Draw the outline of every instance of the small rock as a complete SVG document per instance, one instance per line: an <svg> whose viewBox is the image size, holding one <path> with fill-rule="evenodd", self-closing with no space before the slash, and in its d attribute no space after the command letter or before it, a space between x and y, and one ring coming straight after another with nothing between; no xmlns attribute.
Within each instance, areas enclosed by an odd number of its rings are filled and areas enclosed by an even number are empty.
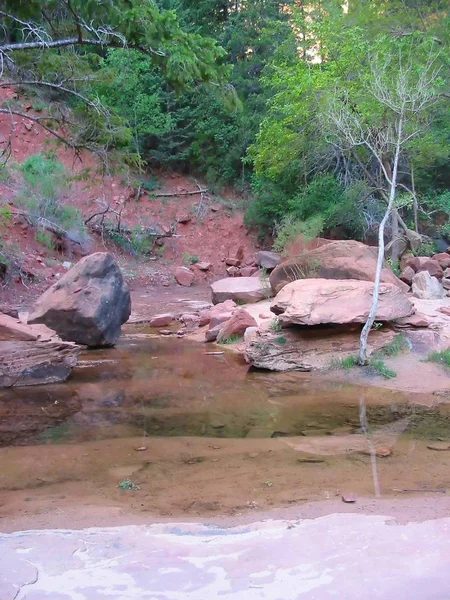
<svg viewBox="0 0 450 600"><path fill-rule="evenodd" d="M239 267L241 263L241 262L242 261L237 258L231 257L227 257L225 260L226 265L234 267Z"/></svg>
<svg viewBox="0 0 450 600"><path fill-rule="evenodd" d="M427 448L431 450L438 451L446 451L450 450L450 442L434 442L432 443L427 445Z"/></svg>
<svg viewBox="0 0 450 600"><path fill-rule="evenodd" d="M258 268L253 266L245 266L247 267L242 267L240 270L241 276L246 277L250 277L254 275L254 274L258 272Z"/></svg>
<svg viewBox="0 0 450 600"><path fill-rule="evenodd" d="M191 217L189 214L185 214L178 217L177 218L177 222L183 224L189 223L191 221Z"/></svg>
<svg viewBox="0 0 450 600"><path fill-rule="evenodd" d="M199 262L198 264L197 262L197 267L202 271L208 271L212 267L212 263L208 262Z"/></svg>
<svg viewBox="0 0 450 600"><path fill-rule="evenodd" d="M252 327L257 327L257 324L254 318L244 309L240 309L235 311L232 317L225 324L221 329L217 337L218 341L224 340L236 335L239 336L243 336L247 328Z"/></svg>
<svg viewBox="0 0 450 600"><path fill-rule="evenodd" d="M142 446L134 448L135 451L139 452L146 451L147 449L147 447L145 446Z"/></svg>
<svg viewBox="0 0 450 600"><path fill-rule="evenodd" d="M241 272L239 268L235 266L231 266L226 269L227 272L230 277L234 277L241 276Z"/></svg>
<svg viewBox="0 0 450 600"><path fill-rule="evenodd" d="M274 269L281 261L281 255L271 251L259 251L256 255L255 261L258 266L268 269Z"/></svg>
<svg viewBox="0 0 450 600"><path fill-rule="evenodd" d="M193 282L194 278L194 274L191 270L186 267L177 267L174 272L174 276L178 284L187 287L191 286Z"/></svg>
<svg viewBox="0 0 450 600"><path fill-rule="evenodd" d="M159 331L160 335L168 336L173 335L174 332L170 330L163 329Z"/></svg>
<svg viewBox="0 0 450 600"><path fill-rule="evenodd" d="M244 341L247 342L255 338L259 330L258 327L253 326L247 327L244 333Z"/></svg>
<svg viewBox="0 0 450 600"><path fill-rule="evenodd" d="M356 494L352 492L350 492L342 494L342 501L345 503L355 503L357 499L357 498Z"/></svg>
<svg viewBox="0 0 450 600"><path fill-rule="evenodd" d="M249 458L255 458L259 456L259 453L257 452L253 452L248 454Z"/></svg>
<svg viewBox="0 0 450 600"><path fill-rule="evenodd" d="M64 261L66 262L63 262L62 266L67 270L68 270L72 267L72 263L68 261Z"/></svg>
<svg viewBox="0 0 450 600"><path fill-rule="evenodd" d="M406 266L401 273L399 277L400 279L409 285L411 285L415 273L414 269L410 266Z"/></svg>
<svg viewBox="0 0 450 600"><path fill-rule="evenodd" d="M169 325L174 320L174 316L172 314L168 313L163 313L165 314L159 314L155 315L150 319L149 324L150 327L165 327Z"/></svg>
<svg viewBox="0 0 450 600"><path fill-rule="evenodd" d="M217 326L205 332L205 341L208 342L212 342L216 341L217 337L219 334L221 327L221 325L217 325Z"/></svg>

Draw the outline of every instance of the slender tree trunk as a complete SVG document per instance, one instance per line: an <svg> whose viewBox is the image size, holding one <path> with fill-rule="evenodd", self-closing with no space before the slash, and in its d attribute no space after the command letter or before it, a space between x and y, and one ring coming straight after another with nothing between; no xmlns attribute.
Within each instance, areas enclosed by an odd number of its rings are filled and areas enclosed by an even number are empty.
<svg viewBox="0 0 450 600"><path fill-rule="evenodd" d="M411 167L411 189L413 197L413 206L414 222L415 232L419 234L418 225L418 202L416 193L415 186L414 167L412 162Z"/></svg>
<svg viewBox="0 0 450 600"><path fill-rule="evenodd" d="M404 114L402 110L399 115L397 138L392 175L390 179L390 189L388 206L379 227L378 238L378 253L375 278L374 283L372 303L368 318L362 330L360 338L360 347L358 361L361 366L367 363L367 347L368 337L376 316L378 306L381 271L383 266L385 246L384 237L385 227L391 213L394 203L396 191L399 158L402 139L403 120Z"/></svg>
<svg viewBox="0 0 450 600"><path fill-rule="evenodd" d="M391 221L392 225L392 241L391 260L392 266L397 266L399 261L399 244L400 240L399 225L399 216L398 212L395 207L392 211L392 217Z"/></svg>

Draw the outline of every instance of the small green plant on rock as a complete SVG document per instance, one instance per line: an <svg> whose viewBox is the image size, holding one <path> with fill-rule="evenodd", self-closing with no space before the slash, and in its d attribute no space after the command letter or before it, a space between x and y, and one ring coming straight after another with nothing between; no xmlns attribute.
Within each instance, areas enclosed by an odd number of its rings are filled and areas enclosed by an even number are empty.
<svg viewBox="0 0 450 600"><path fill-rule="evenodd" d="M281 323L280 322L278 316L275 316L272 320L270 324L270 327L273 332L280 332L282 329Z"/></svg>
<svg viewBox="0 0 450 600"><path fill-rule="evenodd" d="M224 338L218 341L219 344L226 345L232 344L240 340L242 336L241 336L237 334L234 334L226 338Z"/></svg>
<svg viewBox="0 0 450 600"><path fill-rule="evenodd" d="M131 479L127 478L119 482L117 486L119 489L128 490L134 490L132 491L140 490L140 486L134 483Z"/></svg>
<svg viewBox="0 0 450 600"><path fill-rule="evenodd" d="M183 252L182 259L184 264L194 264L198 263L200 259L199 259L198 255L192 255L188 252L184 251L186 252Z"/></svg>
<svg viewBox="0 0 450 600"><path fill-rule="evenodd" d="M450 347L441 351L437 351L433 352L428 355L427 361L432 362L443 365L450 368Z"/></svg>

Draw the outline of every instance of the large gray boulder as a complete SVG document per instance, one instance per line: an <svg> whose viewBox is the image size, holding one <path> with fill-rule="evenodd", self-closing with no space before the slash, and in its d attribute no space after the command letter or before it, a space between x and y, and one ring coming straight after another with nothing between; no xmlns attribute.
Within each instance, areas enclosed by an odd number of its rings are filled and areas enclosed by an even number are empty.
<svg viewBox="0 0 450 600"><path fill-rule="evenodd" d="M131 303L129 291L121 272L112 255L108 253L96 253L82 259L39 298L28 319L28 323L43 323L58 333L62 339L93 347L114 345L121 333L121 325L127 321L131 312Z"/></svg>
<svg viewBox="0 0 450 600"><path fill-rule="evenodd" d="M211 284L212 298L213 304L223 303L227 300L232 300L237 303L241 304L252 303L271 297L272 293L270 285L267 279L261 279L258 277L234 277L220 280Z"/></svg>
<svg viewBox="0 0 450 600"><path fill-rule="evenodd" d="M367 281L353 280L313 279L305 279L295 281L285 286L277 295L271 305L271 311L279 316L279 321L283 326L298 325L311 326L325 324L339 324L362 323L366 321L370 311L373 293L373 283ZM379 299L375 319L379 321L389 321L410 315L415 311L414 306L405 294L395 285L382 283L379 289Z"/></svg>
<svg viewBox="0 0 450 600"><path fill-rule="evenodd" d="M279 265L281 261L281 255L272 251L259 251L256 255L255 261L257 265L263 268L268 269L273 269Z"/></svg>

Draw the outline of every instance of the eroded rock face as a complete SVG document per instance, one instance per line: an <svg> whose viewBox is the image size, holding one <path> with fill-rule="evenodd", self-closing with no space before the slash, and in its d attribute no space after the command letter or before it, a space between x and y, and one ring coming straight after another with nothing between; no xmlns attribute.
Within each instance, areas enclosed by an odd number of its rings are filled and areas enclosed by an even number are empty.
<svg viewBox="0 0 450 600"><path fill-rule="evenodd" d="M281 326L302 325L312 326L323 324L333 324L364 323L367 319L371 306L373 290L373 283L367 281L322 279L306 279L293 282L287 285L278 293L271 306L271 311L278 315ZM414 311L414 306L407 296L394 285L382 283L380 287L378 307L375 319L379 321L389 321L411 315Z"/></svg>
<svg viewBox="0 0 450 600"><path fill-rule="evenodd" d="M286 285L294 280L309 278L334 279L347 279L367 281L374 281L375 275L378 249L353 240L341 240L332 242L309 251L302 253L298 256L284 261L273 270L270 276L270 283L275 295ZM383 267L381 277L382 283L391 283L403 291L408 291L408 286L404 283L388 268Z"/></svg>
<svg viewBox="0 0 450 600"><path fill-rule="evenodd" d="M36 385L53 383L63 381L70 375L72 368L76 365L81 348L71 344L52 342L26 341L1 341L0 346L0 387L15 387Z"/></svg>
<svg viewBox="0 0 450 600"><path fill-rule="evenodd" d="M256 277L239 277L237 278L228 278L220 280L211 284L212 298L213 304L223 303L227 300L232 300L238 303L254 303L269 297L272 295L269 283Z"/></svg>
<svg viewBox="0 0 450 600"><path fill-rule="evenodd" d="M121 272L112 255L108 253L96 253L82 259L57 282L48 289L38 300L28 319L28 323L42 323L57 332L62 339L93 347L114 345L121 333L121 325L127 321L131 312L131 303L129 291Z"/></svg>
<svg viewBox="0 0 450 600"><path fill-rule="evenodd" d="M245 350L245 360L254 367L274 371L310 371L328 367L333 358L343 358L357 354L359 347L359 342L361 327L356 325L319 328L300 328L284 330L278 333L268 332L257 332L247 344ZM393 340L396 332L389 330L376 330L371 333L369 344L371 351L378 350Z"/></svg>
<svg viewBox="0 0 450 600"><path fill-rule="evenodd" d="M415 297L423 299L440 299L445 297L445 290L439 281L436 277L432 277L428 271L421 271L415 275L412 281L412 290Z"/></svg>

